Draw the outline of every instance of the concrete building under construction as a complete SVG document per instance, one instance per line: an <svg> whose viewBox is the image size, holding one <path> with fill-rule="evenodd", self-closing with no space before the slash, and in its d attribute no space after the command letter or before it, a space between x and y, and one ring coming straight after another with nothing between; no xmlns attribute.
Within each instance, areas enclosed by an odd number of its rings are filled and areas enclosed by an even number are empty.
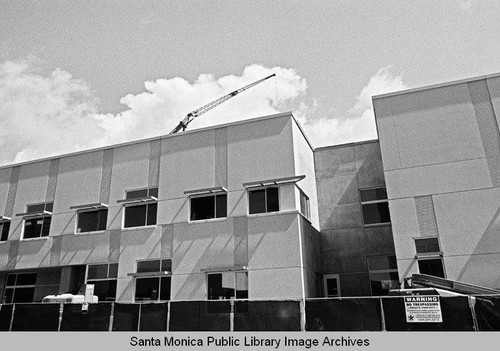
<svg viewBox="0 0 500 351"><path fill-rule="evenodd" d="M13 165L0 167L0 295L2 303L41 301L44 296L77 291L84 282L93 284L100 301L136 301L235 299L296 299L319 297L385 295L413 273L423 273L500 289L500 274L496 268L500 259L500 130L500 74L373 97L379 140L314 148L291 112Z"/></svg>

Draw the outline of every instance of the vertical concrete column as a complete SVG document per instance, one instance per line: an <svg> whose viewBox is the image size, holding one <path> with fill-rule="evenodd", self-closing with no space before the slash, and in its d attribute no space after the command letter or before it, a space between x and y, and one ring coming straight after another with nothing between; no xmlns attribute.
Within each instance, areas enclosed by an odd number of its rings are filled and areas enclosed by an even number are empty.
<svg viewBox="0 0 500 351"><path fill-rule="evenodd" d="M493 187L500 187L500 141L499 128L490 95L486 80L481 80L468 83L469 90L478 126L485 154Z"/></svg>
<svg viewBox="0 0 500 351"><path fill-rule="evenodd" d="M227 173L227 128L220 128L215 130L215 186L227 187L228 184Z"/></svg>
<svg viewBox="0 0 500 351"><path fill-rule="evenodd" d="M51 160L49 168L49 175L46 192L45 201L46 202L53 202L55 197L56 190L57 184L57 180L59 171L60 159L53 159L55 160Z"/></svg>
<svg viewBox="0 0 500 351"><path fill-rule="evenodd" d="M160 254L162 258L172 258L173 256L173 246L174 230L174 226L173 224L170 224L166 225L162 225L162 234L160 244Z"/></svg>
<svg viewBox="0 0 500 351"><path fill-rule="evenodd" d="M159 185L160 167L161 144L161 140L159 138L158 140L154 140L150 142L149 168L148 171L148 187L156 187Z"/></svg>
<svg viewBox="0 0 500 351"><path fill-rule="evenodd" d="M110 190L111 186L112 170L113 165L114 149L107 149L104 151L103 158L102 169L100 189L99 200L102 203L109 204Z"/></svg>
<svg viewBox="0 0 500 351"><path fill-rule="evenodd" d="M20 166L14 166L16 167L12 167L11 171L10 182L8 191L8 195L6 201L5 210L3 214L0 214L8 217L12 217L13 215L14 206L17 189L19 179L20 171Z"/></svg>
<svg viewBox="0 0 500 351"><path fill-rule="evenodd" d="M233 220L234 249L234 264L238 266L244 266L248 265L248 219L246 216L242 217L235 217Z"/></svg>

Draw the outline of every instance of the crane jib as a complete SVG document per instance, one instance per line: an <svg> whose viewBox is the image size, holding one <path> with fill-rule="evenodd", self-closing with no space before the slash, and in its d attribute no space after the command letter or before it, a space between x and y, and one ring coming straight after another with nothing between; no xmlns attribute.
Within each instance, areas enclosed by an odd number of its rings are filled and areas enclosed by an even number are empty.
<svg viewBox="0 0 500 351"><path fill-rule="evenodd" d="M187 126L193 119L210 110L222 103L242 92L270 78L277 75L273 73L273 74L252 83L246 86L234 91L211 102L187 114L185 118L181 121L180 121L178 126L172 130L169 134L177 133L180 129L185 130Z"/></svg>

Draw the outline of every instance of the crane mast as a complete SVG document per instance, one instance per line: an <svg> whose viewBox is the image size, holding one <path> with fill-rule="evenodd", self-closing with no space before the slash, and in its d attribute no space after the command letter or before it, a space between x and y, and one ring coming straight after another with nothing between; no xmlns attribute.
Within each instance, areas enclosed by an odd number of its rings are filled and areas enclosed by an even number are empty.
<svg viewBox="0 0 500 351"><path fill-rule="evenodd" d="M184 131L189 123L195 118L205 113L233 97L242 92L268 79L275 76L275 73L252 83L239 89L234 91L211 102L187 114L185 118L181 121L179 123L169 134L174 134L178 132L182 129Z"/></svg>

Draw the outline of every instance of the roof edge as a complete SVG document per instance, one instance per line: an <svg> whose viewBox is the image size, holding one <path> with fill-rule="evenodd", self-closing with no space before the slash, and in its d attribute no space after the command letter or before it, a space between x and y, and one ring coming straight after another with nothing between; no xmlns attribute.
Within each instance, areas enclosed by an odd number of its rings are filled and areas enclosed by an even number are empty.
<svg viewBox="0 0 500 351"><path fill-rule="evenodd" d="M474 77L456 80L447 82L439 83L434 84L420 87L412 88L394 92L376 95L372 96L372 100L390 97L405 94L417 92L432 89L438 88L460 84L471 82L479 80L495 78L500 77L500 72L496 73Z"/></svg>

